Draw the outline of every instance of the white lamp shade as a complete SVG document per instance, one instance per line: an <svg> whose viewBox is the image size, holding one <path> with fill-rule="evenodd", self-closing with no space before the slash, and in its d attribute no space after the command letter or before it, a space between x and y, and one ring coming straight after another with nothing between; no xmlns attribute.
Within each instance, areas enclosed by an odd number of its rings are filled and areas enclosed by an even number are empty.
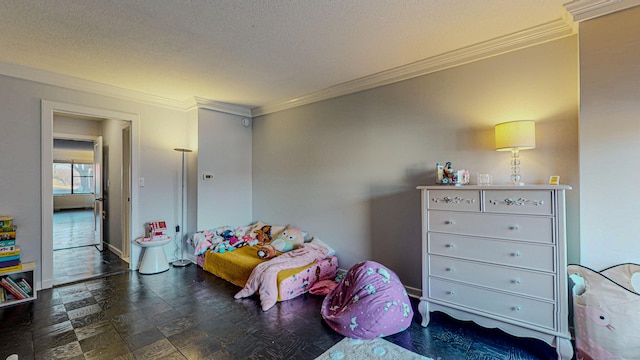
<svg viewBox="0 0 640 360"><path fill-rule="evenodd" d="M509 151L513 149L525 150L535 148L535 121L531 120L520 120L516 121L505 122L495 125L495 143L496 151Z"/></svg>

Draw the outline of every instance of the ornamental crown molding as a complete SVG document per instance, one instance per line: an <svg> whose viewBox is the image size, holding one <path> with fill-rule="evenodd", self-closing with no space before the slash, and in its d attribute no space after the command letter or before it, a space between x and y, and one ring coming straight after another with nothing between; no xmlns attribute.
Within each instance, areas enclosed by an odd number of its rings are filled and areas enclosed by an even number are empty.
<svg viewBox="0 0 640 360"><path fill-rule="evenodd" d="M187 111L197 108L201 108L211 110L243 116L250 116L251 112L249 108L238 105L225 103L198 97L194 97L184 101L180 101L126 89L66 75L9 63L4 63L0 62L0 75L11 77L48 85L57 86L63 88L129 101L162 107L176 110Z"/></svg>
<svg viewBox="0 0 640 360"><path fill-rule="evenodd" d="M19 65L0 62L0 75L7 76L84 92L178 110L187 111L195 109L204 109L248 117L255 117L374 88L413 78L446 69L569 36L577 32L577 23L640 5L640 0L574 0L563 5L566 11L565 18L553 21L528 29L435 56L406 65L336 85L286 100L250 109L244 106L220 102L195 96L183 101L170 99L74 77Z"/></svg>
<svg viewBox="0 0 640 360"><path fill-rule="evenodd" d="M284 101L254 108L252 110L252 116L259 116L345 95L370 89L402 81L446 69L495 56L572 35L574 31L573 26L561 18L535 27L438 55L406 65L326 88Z"/></svg>
<svg viewBox="0 0 640 360"><path fill-rule="evenodd" d="M564 4L564 8L570 16L572 22L577 22L577 23L623 10L640 5L640 0L575 0L568 3Z"/></svg>
<svg viewBox="0 0 640 360"><path fill-rule="evenodd" d="M238 105L227 103L220 102L200 97L194 97L184 102L184 110L188 111L195 109L203 109L221 112L236 115L247 117L251 117L251 111L249 108Z"/></svg>

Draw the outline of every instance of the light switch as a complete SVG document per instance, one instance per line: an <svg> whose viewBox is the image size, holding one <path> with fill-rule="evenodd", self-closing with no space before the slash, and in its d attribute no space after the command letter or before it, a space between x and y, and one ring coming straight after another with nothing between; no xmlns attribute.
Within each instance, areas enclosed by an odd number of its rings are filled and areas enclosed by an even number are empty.
<svg viewBox="0 0 640 360"><path fill-rule="evenodd" d="M139 187L144 187L145 183L144 177L140 177L139 180L139 184L138 182Z"/></svg>
<svg viewBox="0 0 640 360"><path fill-rule="evenodd" d="M214 174L209 172L203 172L202 175L202 180L205 181L212 181L214 178Z"/></svg>

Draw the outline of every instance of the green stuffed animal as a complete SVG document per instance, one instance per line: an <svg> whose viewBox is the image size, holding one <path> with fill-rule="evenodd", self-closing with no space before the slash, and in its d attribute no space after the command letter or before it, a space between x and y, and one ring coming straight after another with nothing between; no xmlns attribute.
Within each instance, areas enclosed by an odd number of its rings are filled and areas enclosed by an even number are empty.
<svg viewBox="0 0 640 360"><path fill-rule="evenodd" d="M291 251L298 246L304 243L304 233L300 229L293 227L288 227L275 237L270 244L278 251L283 252Z"/></svg>

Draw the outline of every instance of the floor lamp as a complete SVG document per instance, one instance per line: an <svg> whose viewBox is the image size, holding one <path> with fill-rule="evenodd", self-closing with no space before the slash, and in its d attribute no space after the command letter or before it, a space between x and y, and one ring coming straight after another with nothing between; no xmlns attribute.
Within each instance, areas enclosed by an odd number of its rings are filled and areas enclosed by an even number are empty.
<svg viewBox="0 0 640 360"><path fill-rule="evenodd" d="M175 267L183 267L191 264L191 261L183 259L183 250L182 246L184 239L183 240L184 218L185 189L185 153L193 151L187 148L175 148L174 150L182 153L182 166L181 170L182 174L181 187L181 221L179 229L180 233L179 240L180 238L180 259L173 262L172 265Z"/></svg>

